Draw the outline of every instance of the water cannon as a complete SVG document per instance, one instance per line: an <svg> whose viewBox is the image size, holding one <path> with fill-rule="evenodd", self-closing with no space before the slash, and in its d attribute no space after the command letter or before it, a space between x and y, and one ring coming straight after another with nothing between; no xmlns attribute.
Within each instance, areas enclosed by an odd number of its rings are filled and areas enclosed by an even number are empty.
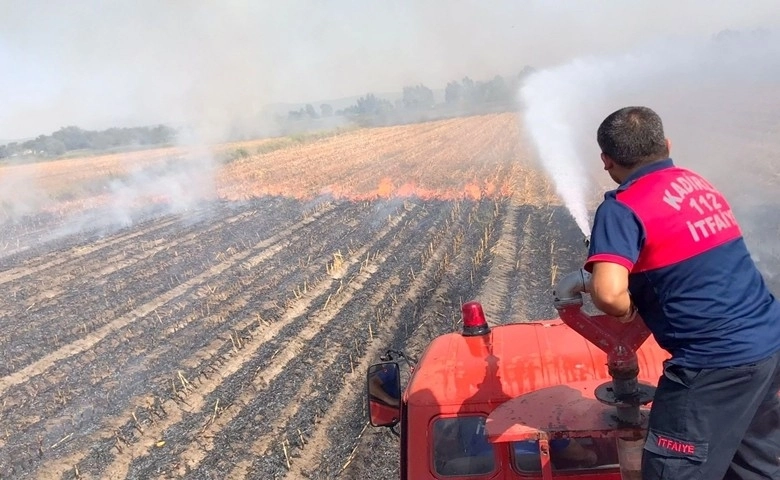
<svg viewBox="0 0 780 480"><path fill-rule="evenodd" d="M589 249L591 241L590 240L590 236L585 236L583 242L587 250L588 249Z"/></svg>
<svg viewBox="0 0 780 480"><path fill-rule="evenodd" d="M562 321L607 354L608 369L613 381L600 387L597 392L597 398L604 403L617 407L619 420L624 423L638 425L641 421L639 406L648 404L654 395L655 387L638 383L638 362L636 352L641 345L650 336L650 331L639 316L629 323L622 323L613 317L605 314L591 316L582 311L583 301L583 294L592 292L591 274L583 269L566 274L558 283L554 291L554 305Z"/></svg>
<svg viewBox="0 0 780 480"><path fill-rule="evenodd" d="M592 293L592 282L590 273L581 268L564 276L556 285L554 292L554 305L562 321L575 331L607 354L607 369L613 381L604 383L595 388L594 395L599 402L616 408L618 423L623 426L641 428L646 419L639 408L652 402L656 387L638 381L639 369L637 351L651 333L639 315L632 322L622 323L610 315L589 315L582 311L583 303L583 293ZM620 458L621 476L625 479L640 479L641 457L644 437L628 436L618 438L618 453Z"/></svg>

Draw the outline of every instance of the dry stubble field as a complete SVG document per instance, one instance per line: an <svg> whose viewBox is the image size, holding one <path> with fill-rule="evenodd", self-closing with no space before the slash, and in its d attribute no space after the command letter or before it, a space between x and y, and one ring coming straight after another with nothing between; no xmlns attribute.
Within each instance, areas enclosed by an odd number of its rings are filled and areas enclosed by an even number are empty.
<svg viewBox="0 0 780 480"><path fill-rule="evenodd" d="M553 316L549 296L556 275L578 268L585 254L579 230L555 196L551 184L533 163L515 114L506 113L383 128L354 130L305 143L272 147L267 140L222 146L222 153L241 149L241 156L173 149L2 167L0 174L37 186L3 202L4 227L0 235L0 282L4 294L0 309L0 478L58 479L188 478L199 479L392 478L397 475L397 439L384 430L367 427L364 406L364 371L388 348L402 349L416 357L432 337L458 328L460 303L474 299L481 301L492 324ZM168 181L148 189L159 177Z"/></svg>

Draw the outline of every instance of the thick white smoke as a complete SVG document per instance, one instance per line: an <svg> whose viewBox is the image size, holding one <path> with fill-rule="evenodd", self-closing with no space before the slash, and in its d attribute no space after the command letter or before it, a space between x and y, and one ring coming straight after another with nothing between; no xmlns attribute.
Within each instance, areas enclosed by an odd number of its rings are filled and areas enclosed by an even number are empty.
<svg viewBox="0 0 780 480"><path fill-rule="evenodd" d="M153 164L130 169L127 174L106 180L100 184L103 194L92 198L93 203L83 210L69 215L62 220L62 226L51 231L46 239L52 239L81 232L89 232L106 234L121 228L129 227L147 218L151 215L157 216L170 214L181 215L186 214L188 221L193 221L201 205L217 196L214 181L216 164L210 151L193 151L186 154L171 157Z"/></svg>

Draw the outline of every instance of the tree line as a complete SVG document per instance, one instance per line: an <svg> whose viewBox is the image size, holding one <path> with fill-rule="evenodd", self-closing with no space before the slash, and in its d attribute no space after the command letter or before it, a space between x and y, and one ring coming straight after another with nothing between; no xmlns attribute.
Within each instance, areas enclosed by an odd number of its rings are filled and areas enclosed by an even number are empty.
<svg viewBox="0 0 780 480"><path fill-rule="evenodd" d="M404 123L464 114L471 114L516 108L516 93L525 76L533 72L529 66L517 75L505 78L498 75L487 81L475 81L467 76L460 80L448 82L444 90L443 101L437 101L433 90L422 84L403 87L400 98L392 102L373 93L369 93L358 98L355 104L336 111L330 104L321 104L318 109L310 103L298 110L289 111L287 117L277 117L277 121L287 125L291 131L320 128L324 125L340 125L346 121L364 125L382 125ZM117 148L157 146L173 143L178 132L169 126L159 125L152 127L115 128L99 131L85 130L75 126L64 127L49 135L42 135L30 140L0 145L0 158L21 156L38 157L56 157L75 151L103 151Z"/></svg>
<svg viewBox="0 0 780 480"><path fill-rule="evenodd" d="M151 127L115 128L99 131L84 130L74 126L70 126L61 128L50 135L40 135L33 139L22 142L12 142L5 145L0 145L0 158L19 156L42 156L46 157L59 156L72 151L85 150L95 150L99 151L115 148L138 146L152 146L168 144L174 140L176 133L175 129L162 125Z"/></svg>
<svg viewBox="0 0 780 480"><path fill-rule="evenodd" d="M291 121L314 120L331 117L344 117L370 124L391 122L382 120L402 121L415 114L425 114L425 118L445 115L447 112L460 111L472 113L489 110L516 108L516 94L523 79L534 70L527 66L517 75L506 78L498 75L487 81L476 81L467 76L460 80L448 82L444 90L443 102L436 102L434 91L423 84L403 87L401 98L393 103L372 93L359 97L354 105L335 111L330 104L321 104L319 111L311 103L298 110L289 111L287 120Z"/></svg>

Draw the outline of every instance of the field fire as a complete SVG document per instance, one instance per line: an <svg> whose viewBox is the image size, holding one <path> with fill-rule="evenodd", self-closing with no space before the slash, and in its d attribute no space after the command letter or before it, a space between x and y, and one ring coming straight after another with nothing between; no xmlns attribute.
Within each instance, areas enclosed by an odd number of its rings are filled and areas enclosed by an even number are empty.
<svg viewBox="0 0 780 480"><path fill-rule="evenodd" d="M556 206L549 182L535 170L521 140L516 114L496 114L396 127L350 131L308 144L225 162L218 170L214 198L203 199L193 211L145 218L132 226L90 236L65 235L33 244L79 209L100 208L101 189L83 187L98 185L109 172L119 173L118 158L77 159L71 177L57 170L60 161L27 166L53 191L70 189L69 210L55 208L15 221L3 233L4 256L0 278L9 299L3 305L1 395L0 477L67 478L304 478L361 478L365 445L383 432L367 433L363 400L364 368L390 346L417 353L432 336L457 328L460 302L480 296L493 323L553 315L546 301L518 302L552 288L551 271L572 269L582 238L563 207ZM389 476L397 467L392 455L378 461ZM150 163L168 158L153 151L144 154Z"/></svg>
<svg viewBox="0 0 780 480"><path fill-rule="evenodd" d="M604 334L609 324L643 315L654 328L676 308L685 328L662 327L676 343L721 338L689 327L731 329L755 340L770 337L737 321L771 324L772 310L742 307L780 294L780 17L775 2L744 7L619 2L612 6L550 5L545 2L406 2L102 2L83 0L75 5L16 1L0 16L0 107L0 465L0 480L240 479L549 478L618 478L641 449L639 391L627 388L642 376L621 355L622 381L607 389L622 415L630 404L635 432L624 436L624 416L613 426L585 383L615 373L615 355L597 359L606 343L631 360L635 346L595 339L568 323ZM531 401L540 414L514 416L514 405L572 385L567 394L588 401L591 417L569 408L581 430L552 429L543 412L559 415L561 402ZM664 183L605 200L618 181L626 191L652 169L674 164L703 176L664 170ZM635 452L577 467L611 433ZM611 264L610 294L581 270L591 248L594 261ZM682 293L676 297L659 293L649 272L660 272ZM551 439L577 439L561 458L553 455L543 433ZM709 350L718 356L730 341L754 356L762 349L730 337ZM604 128L607 115L629 105L632 114ZM580 312L597 306L607 313L587 326ZM738 269L714 256L738 251ZM684 224L689 247L682 247L673 229ZM558 459L574 462L571 472L554 465ZM727 361L753 361L738 351Z"/></svg>
<svg viewBox="0 0 780 480"><path fill-rule="evenodd" d="M367 428L364 396L365 368L389 347L417 355L433 337L458 328L461 303L479 298L492 324L554 317L549 295L558 275L579 267L584 255L581 232L525 146L517 114L504 113L392 127L351 130L290 147L263 150L264 141L225 145L210 150L214 179L205 196L176 211L160 208L172 199L163 192L131 200L150 204L137 206L130 225L87 229L75 236L62 228L74 218L101 220L111 199L104 186L129 174L121 169L131 161L146 168L186 161L191 152L169 149L5 167L43 184L51 200L36 213L7 219L3 232L0 280L8 299L3 303L0 378L0 478L390 478L398 473L397 441L389 433ZM225 153L258 150L235 158Z"/></svg>

